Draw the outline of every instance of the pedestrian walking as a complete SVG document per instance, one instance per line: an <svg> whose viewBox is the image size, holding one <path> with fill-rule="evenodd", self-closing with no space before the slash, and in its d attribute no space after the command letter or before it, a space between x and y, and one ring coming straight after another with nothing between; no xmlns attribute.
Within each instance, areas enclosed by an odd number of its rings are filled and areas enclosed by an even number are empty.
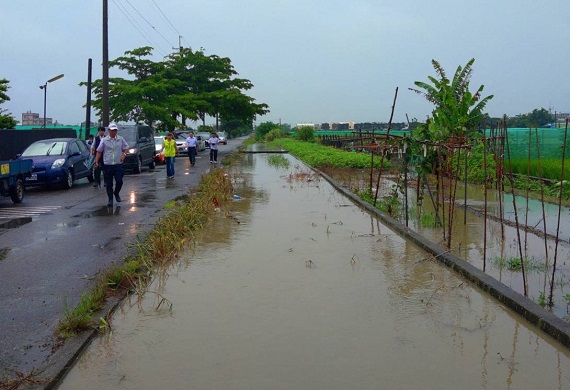
<svg viewBox="0 0 570 390"><path fill-rule="evenodd" d="M210 137L207 142L208 142L210 149L210 163L212 163L217 164L218 146L218 145L220 141L216 133L212 132Z"/></svg>
<svg viewBox="0 0 570 390"><path fill-rule="evenodd" d="M175 173L174 164L177 146L176 147L176 142L173 138L173 132L168 132L166 138L163 142L163 145L160 153L164 152L166 168L167 176L169 179L173 178Z"/></svg>
<svg viewBox="0 0 570 390"><path fill-rule="evenodd" d="M129 147L125 139L118 135L118 127L115 123L111 123L108 128L108 135L101 140L96 152L95 163L95 168L99 167L99 162L102 158L103 163L104 177L108 199L107 207L113 206L113 194L117 202L121 202L120 193L123 183L123 179L124 173L122 165ZM113 190L113 184L115 187Z"/></svg>
<svg viewBox="0 0 570 390"><path fill-rule="evenodd" d="M94 140L94 136L91 134L89 134L87 139L85 143L86 143L87 148L90 150L92 148Z"/></svg>
<svg viewBox="0 0 570 390"><path fill-rule="evenodd" d="M195 137L193 132L190 132L187 138L186 137L186 142L188 146L188 154L191 166L195 165L197 150L197 140Z"/></svg>
<svg viewBox="0 0 570 390"><path fill-rule="evenodd" d="M96 153L97 149L105 135L105 127L101 125L98 129L98 133L94 140L93 144L90 150L90 155L94 160ZM104 164L101 159L97 167L93 166L93 174L94 180L93 187L97 188L101 188L101 176L103 169Z"/></svg>

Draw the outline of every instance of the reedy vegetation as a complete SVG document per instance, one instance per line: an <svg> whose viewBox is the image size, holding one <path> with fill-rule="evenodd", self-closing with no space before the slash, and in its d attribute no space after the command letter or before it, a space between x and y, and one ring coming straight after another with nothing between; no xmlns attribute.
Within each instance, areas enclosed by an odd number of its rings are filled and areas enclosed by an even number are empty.
<svg viewBox="0 0 570 390"><path fill-rule="evenodd" d="M159 219L152 230L138 237L135 243L131 244L130 251L123 264L111 268L97 281L94 289L81 295L79 302L75 308L65 308L65 316L60 321L57 327L57 332L60 337L66 338L74 336L81 331L98 327L93 319L93 315L97 313L103 306L107 296L122 295L133 291L142 295L146 290L146 286L158 269L164 271L177 258L180 251L193 242L203 226L212 218L214 208L227 202L232 194L232 187L231 180L224 169L218 168L213 170L202 178L195 194L176 200L176 210ZM101 317L99 329L107 329L108 319ZM160 297L159 307L166 301L165 297Z"/></svg>

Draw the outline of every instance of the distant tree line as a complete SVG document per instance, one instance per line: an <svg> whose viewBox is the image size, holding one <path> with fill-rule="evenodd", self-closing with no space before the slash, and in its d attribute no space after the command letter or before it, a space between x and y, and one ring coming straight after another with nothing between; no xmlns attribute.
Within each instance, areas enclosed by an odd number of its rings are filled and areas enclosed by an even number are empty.
<svg viewBox="0 0 570 390"><path fill-rule="evenodd" d="M532 112L524 114L519 114L512 117L506 116L502 118L492 118L487 114L485 114L484 122L487 127L498 127L501 123L506 123L506 127L511 128L525 128L546 127L550 127L555 121L554 115L549 111L543 108L535 109Z"/></svg>

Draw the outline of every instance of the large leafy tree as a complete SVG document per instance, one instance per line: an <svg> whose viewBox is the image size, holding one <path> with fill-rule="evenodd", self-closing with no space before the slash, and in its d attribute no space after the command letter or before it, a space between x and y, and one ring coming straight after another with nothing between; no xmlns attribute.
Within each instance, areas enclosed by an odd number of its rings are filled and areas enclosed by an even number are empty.
<svg viewBox="0 0 570 390"><path fill-rule="evenodd" d="M224 58L214 55L206 56L203 50L195 51L185 48L167 57L164 62L153 62L149 58L152 54L152 47L144 47L125 52L125 55L110 62L110 66L117 67L127 72L132 78L110 78L109 95L110 114L113 120L142 122L151 124L163 129L185 126L186 119L202 120L205 125L205 116L222 116L233 119L251 120L257 115L262 115L268 112L266 104L255 104L254 99L242 93L254 87L249 80L236 78L237 73L234 69L229 58ZM97 97L92 104L100 111L102 87L101 80L94 82L94 90Z"/></svg>
<svg viewBox="0 0 570 390"><path fill-rule="evenodd" d="M11 129L15 127L17 122L13 116L6 110L0 108L0 129ZM10 88L8 79L0 79L0 104L10 100L9 96L7 94L8 89Z"/></svg>
<svg viewBox="0 0 570 390"><path fill-rule="evenodd" d="M452 136L463 136L477 129L484 116L483 110L493 95L482 98L483 84L474 93L469 90L470 79L473 71L472 65L475 61L473 57L464 67L458 66L452 79L447 78L444 68L435 60L431 60L438 77L429 76L428 78L431 84L420 81L413 83L421 89L408 88L419 94L435 105L432 116L427 122L423 129L423 136L429 139L438 140L445 140Z"/></svg>

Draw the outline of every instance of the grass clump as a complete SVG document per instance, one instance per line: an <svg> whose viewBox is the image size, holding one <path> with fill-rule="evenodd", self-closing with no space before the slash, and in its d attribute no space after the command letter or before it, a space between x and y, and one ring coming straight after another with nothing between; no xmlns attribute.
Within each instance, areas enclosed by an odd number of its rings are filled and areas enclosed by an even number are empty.
<svg viewBox="0 0 570 390"><path fill-rule="evenodd" d="M104 286L98 285L93 291L87 292L81 295L78 305L72 309L65 305L65 320L59 322L56 330L59 336L63 338L69 338L78 334L80 332L92 328L91 319L92 314L99 310L104 304L106 294Z"/></svg>
<svg viewBox="0 0 570 390"><path fill-rule="evenodd" d="M139 295L144 294L149 280L157 269L165 270L178 256L178 254L187 244L191 242L204 225L212 218L214 209L221 206L230 199L233 191L230 178L222 168L213 170L202 178L195 195L176 200L176 206L173 211L159 220L151 231L137 238L136 242L130 246L130 253L123 264L108 269L96 284L93 290L82 294L77 307L69 308L65 303L65 314L58 324L56 330L59 337L64 338L73 337L82 331L90 329L106 329L110 327L95 324L93 317L103 306L107 296L125 294L135 291ZM167 301L161 296L157 309Z"/></svg>
<svg viewBox="0 0 570 390"><path fill-rule="evenodd" d="M289 168L290 164L288 159L281 155L271 155L267 157L268 164L277 168Z"/></svg>
<svg viewBox="0 0 570 390"><path fill-rule="evenodd" d="M520 257L495 257L493 260L494 265L499 269L506 269L515 272L522 271L522 265ZM525 271L545 271L545 265L541 263L533 257L529 257L525 256L527 257L523 257Z"/></svg>

